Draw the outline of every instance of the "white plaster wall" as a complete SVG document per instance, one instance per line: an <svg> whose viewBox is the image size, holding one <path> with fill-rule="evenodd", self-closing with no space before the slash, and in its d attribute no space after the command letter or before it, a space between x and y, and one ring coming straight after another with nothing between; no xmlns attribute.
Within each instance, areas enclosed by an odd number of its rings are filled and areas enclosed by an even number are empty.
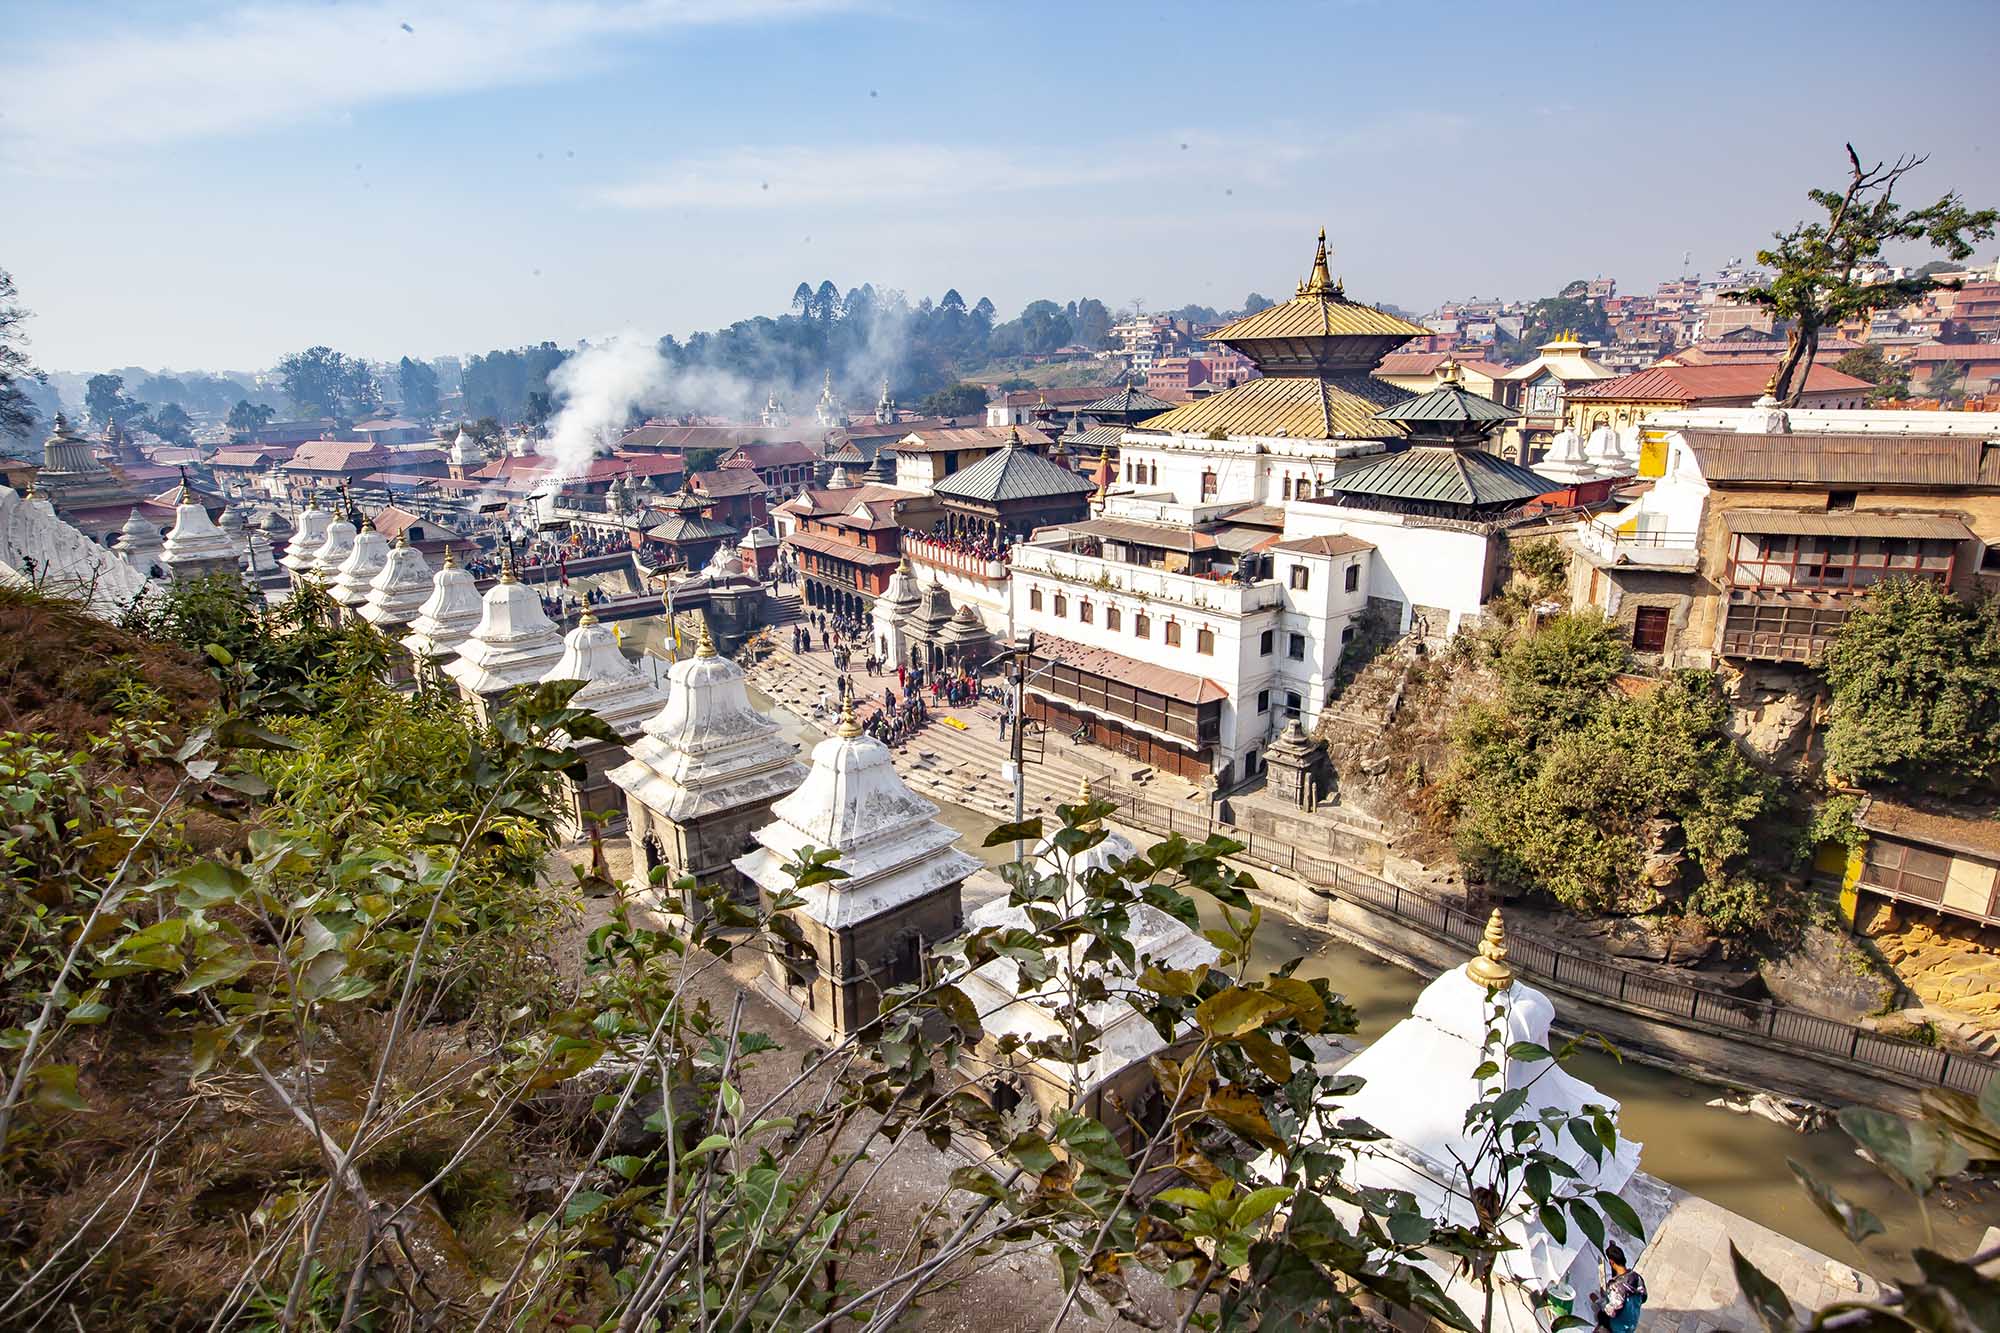
<svg viewBox="0 0 2000 1333"><path fill-rule="evenodd" d="M1377 547L1365 583L1370 596L1402 602L1399 632L1409 629L1413 604L1442 608L1451 613L1446 633L1455 633L1464 617L1477 615L1483 602L1492 538L1480 533L1402 523L1401 516L1321 504L1295 503L1285 506L1287 539L1330 534L1348 534Z"/></svg>

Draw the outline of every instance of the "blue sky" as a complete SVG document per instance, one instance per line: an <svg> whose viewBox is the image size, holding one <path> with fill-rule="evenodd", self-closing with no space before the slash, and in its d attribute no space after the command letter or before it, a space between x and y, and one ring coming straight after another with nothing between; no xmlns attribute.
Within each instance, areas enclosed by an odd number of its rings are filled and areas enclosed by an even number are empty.
<svg viewBox="0 0 2000 1333"><path fill-rule="evenodd" d="M1421 309L1452 295L1539 296L1571 277L1611 273L1631 288L1745 253L1805 209L1804 188L1839 177L1844 138L1871 154L1929 151L1912 196L1956 187L1976 204L2000 203L1988 3L1935 4L1913 11L1846 3L1200 5L844 3L839 0L255 0L251 3L1 0L12 34L0 58L0 251L32 310L30 354L53 370L124 364L251 369L315 341L373 357L454 353L626 331L681 333L783 308L799 279L991 298L1006 316L1038 297L1235 305L1248 290L1285 295L1324 224L1352 294Z"/></svg>

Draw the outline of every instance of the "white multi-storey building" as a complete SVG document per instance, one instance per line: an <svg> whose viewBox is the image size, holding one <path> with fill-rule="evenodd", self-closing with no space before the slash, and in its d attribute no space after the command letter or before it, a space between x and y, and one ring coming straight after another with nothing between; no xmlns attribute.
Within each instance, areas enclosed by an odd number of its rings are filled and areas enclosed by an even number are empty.
<svg viewBox="0 0 2000 1333"><path fill-rule="evenodd" d="M1341 533L1287 539L1267 525L1275 514L1250 513L1251 522L1231 521L1240 504L1189 506L1162 496L1111 497L1098 518L1049 530L1014 550L1012 592L1014 630L1036 635L1038 676L1028 683L1027 712L1056 731L1084 730L1095 743L1185 776L1228 779L1258 772L1267 742L1294 716L1310 729L1326 699L1341 658L1367 605L1373 547Z"/></svg>

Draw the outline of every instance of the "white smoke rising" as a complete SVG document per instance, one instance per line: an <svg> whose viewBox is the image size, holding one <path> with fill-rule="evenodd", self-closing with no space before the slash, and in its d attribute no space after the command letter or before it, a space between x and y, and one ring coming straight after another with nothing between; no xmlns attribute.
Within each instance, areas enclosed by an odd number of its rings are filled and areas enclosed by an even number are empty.
<svg viewBox="0 0 2000 1333"><path fill-rule="evenodd" d="M634 333L620 333L604 341L586 346L563 361L548 379L562 406L550 425L545 451L557 461L551 480L559 482L581 476L594 458L609 454L632 412L664 400L669 382L669 369L651 340Z"/></svg>

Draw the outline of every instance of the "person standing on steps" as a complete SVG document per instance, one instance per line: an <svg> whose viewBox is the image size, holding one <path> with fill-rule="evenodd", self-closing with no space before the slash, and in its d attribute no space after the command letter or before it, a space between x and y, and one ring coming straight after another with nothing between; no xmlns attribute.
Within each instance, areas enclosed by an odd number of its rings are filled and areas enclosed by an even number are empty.
<svg viewBox="0 0 2000 1333"><path fill-rule="evenodd" d="M1601 1291L1591 1295L1592 1304L1597 1308L1596 1329L1609 1333L1635 1333L1648 1294L1643 1278L1627 1265L1626 1257L1621 1247L1613 1243L1605 1249L1611 1275Z"/></svg>

